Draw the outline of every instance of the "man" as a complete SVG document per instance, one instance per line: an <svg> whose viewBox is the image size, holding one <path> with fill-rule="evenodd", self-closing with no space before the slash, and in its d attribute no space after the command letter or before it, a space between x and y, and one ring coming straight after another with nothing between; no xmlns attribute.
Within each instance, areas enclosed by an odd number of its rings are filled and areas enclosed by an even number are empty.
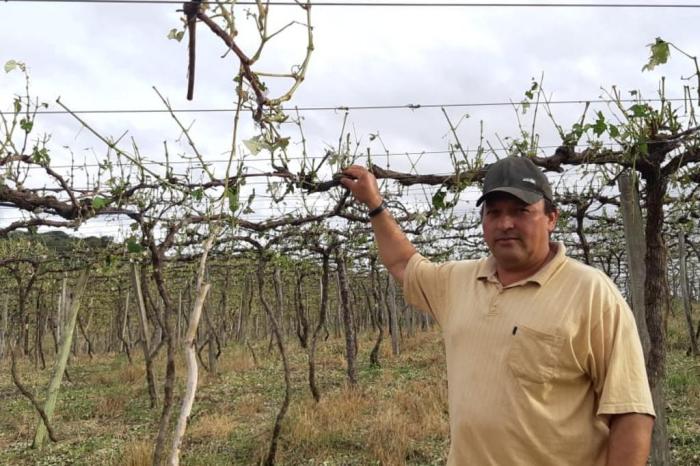
<svg viewBox="0 0 700 466"><path fill-rule="evenodd" d="M495 163L488 169L477 205L482 207L483 237L492 255L485 259L434 264L419 255L385 207L374 176L362 166L347 167L340 182L368 207L381 261L403 287L406 301L431 314L441 327L446 351L451 442L448 465L548 465L645 466L649 452L654 413L641 347L633 315L614 284L602 272L566 257L564 244L549 242L559 214L553 203L551 186L542 172L527 158L509 157Z"/></svg>

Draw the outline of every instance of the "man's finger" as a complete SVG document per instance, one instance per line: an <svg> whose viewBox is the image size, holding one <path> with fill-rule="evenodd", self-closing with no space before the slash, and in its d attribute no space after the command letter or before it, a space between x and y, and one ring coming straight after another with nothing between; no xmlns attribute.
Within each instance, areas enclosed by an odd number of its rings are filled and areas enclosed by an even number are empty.
<svg viewBox="0 0 700 466"><path fill-rule="evenodd" d="M357 165L352 165L348 167L347 167L342 170L343 173L347 175L351 175L355 177L356 178L358 178L367 171L365 168Z"/></svg>
<svg viewBox="0 0 700 466"><path fill-rule="evenodd" d="M352 190L352 188L356 183L356 178L353 177L343 176L339 179L340 184L346 188Z"/></svg>

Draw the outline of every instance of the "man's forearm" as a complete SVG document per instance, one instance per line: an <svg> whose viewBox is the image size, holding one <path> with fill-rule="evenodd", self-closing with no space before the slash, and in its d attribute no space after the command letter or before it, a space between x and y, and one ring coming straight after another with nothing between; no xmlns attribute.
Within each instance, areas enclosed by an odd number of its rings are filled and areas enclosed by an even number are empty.
<svg viewBox="0 0 700 466"><path fill-rule="evenodd" d="M642 466L646 465L650 450L651 436L654 422L654 418L646 414L629 413L612 416L610 423L610 433L607 458L607 466Z"/></svg>
<svg viewBox="0 0 700 466"><path fill-rule="evenodd" d="M403 285L404 272L409 260L416 252L415 248L403 232L398 224L389 211L386 209L372 218L371 221L375 236L381 261L396 280Z"/></svg>

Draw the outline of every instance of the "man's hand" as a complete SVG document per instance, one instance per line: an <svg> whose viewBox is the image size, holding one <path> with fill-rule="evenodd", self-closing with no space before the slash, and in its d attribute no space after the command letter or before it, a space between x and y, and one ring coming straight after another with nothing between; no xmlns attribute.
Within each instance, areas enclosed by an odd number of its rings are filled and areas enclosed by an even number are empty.
<svg viewBox="0 0 700 466"><path fill-rule="evenodd" d="M363 166L353 165L343 170L343 177L340 179L340 183L349 190L351 191L356 200L364 204L371 210L379 206L383 200L378 187L376 179L372 173Z"/></svg>

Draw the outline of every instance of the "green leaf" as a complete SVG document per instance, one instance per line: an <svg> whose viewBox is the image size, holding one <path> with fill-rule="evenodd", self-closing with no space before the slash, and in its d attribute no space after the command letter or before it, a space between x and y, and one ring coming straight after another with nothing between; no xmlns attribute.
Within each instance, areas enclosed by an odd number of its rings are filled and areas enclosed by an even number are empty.
<svg viewBox="0 0 700 466"><path fill-rule="evenodd" d="M23 119L20 120L20 128L26 132L26 133L30 133L32 131L33 125L33 121L29 120L23 118Z"/></svg>
<svg viewBox="0 0 700 466"><path fill-rule="evenodd" d="M239 204L239 186L233 186L226 189L226 195L228 199L229 204L229 208L233 214L238 210Z"/></svg>
<svg viewBox="0 0 700 466"><path fill-rule="evenodd" d="M95 196L92 200L92 207L94 210L98 210L106 206L108 202L104 198L99 196Z"/></svg>
<svg viewBox="0 0 700 466"><path fill-rule="evenodd" d="M535 81L533 81L531 87L528 91L525 92L525 96L529 99L532 100L534 97L535 93L538 89L538 83Z"/></svg>
<svg viewBox="0 0 700 466"><path fill-rule="evenodd" d="M610 137L615 138L619 137L620 133L618 127L613 125L608 125L608 130Z"/></svg>
<svg viewBox="0 0 700 466"><path fill-rule="evenodd" d="M522 113L523 115L526 114L531 105L527 100L524 100L520 102L522 109Z"/></svg>
<svg viewBox="0 0 700 466"><path fill-rule="evenodd" d="M44 147L45 148L40 148L34 145L32 153L32 161L38 164L48 164L50 161L48 150Z"/></svg>
<svg viewBox="0 0 700 466"><path fill-rule="evenodd" d="M285 138L280 138L274 143L273 148L279 148L285 150L288 145L290 140L289 136Z"/></svg>
<svg viewBox="0 0 700 466"><path fill-rule="evenodd" d="M632 118L641 118L647 116L648 114L649 107L647 105L643 104L633 104L629 109Z"/></svg>
<svg viewBox="0 0 700 466"><path fill-rule="evenodd" d="M21 101L19 98L15 98L13 104L14 108L14 112L17 114L21 112L22 106Z"/></svg>
<svg viewBox="0 0 700 466"><path fill-rule="evenodd" d="M5 72L8 73L16 69L20 69L22 72L26 72L26 67L25 63L14 60L10 60L5 63L4 68Z"/></svg>
<svg viewBox="0 0 700 466"><path fill-rule="evenodd" d="M648 145L645 141L641 141L643 142L640 142L639 147L640 153L645 156L649 155L648 154Z"/></svg>
<svg viewBox="0 0 700 466"><path fill-rule="evenodd" d="M432 200L432 204L434 209L438 210L445 209L446 207L445 199L447 192L441 189L433 195Z"/></svg>
<svg viewBox="0 0 700 466"><path fill-rule="evenodd" d="M651 54L649 60L647 64L643 66L642 71L652 71L656 66L667 63L670 53L669 43L663 40L658 36L653 44L648 44Z"/></svg>
<svg viewBox="0 0 700 466"><path fill-rule="evenodd" d="M251 152L252 155L256 155L260 153L260 151L264 148L264 144L261 140L260 136L256 136L254 137L243 141L243 143L247 149Z"/></svg>
<svg viewBox="0 0 700 466"><path fill-rule="evenodd" d="M201 201L203 197L203 191L200 187L200 189L196 189L192 191L192 197L197 201Z"/></svg>
<svg viewBox="0 0 700 466"><path fill-rule="evenodd" d="M17 62L14 60L10 60L5 63L4 68L5 72L8 73L12 71L18 67L18 62Z"/></svg>
<svg viewBox="0 0 700 466"><path fill-rule="evenodd" d="M168 39L172 40L176 40L179 42L183 39L184 35L184 31L181 31L175 28L174 28L169 31L169 32L167 36Z"/></svg>
<svg viewBox="0 0 700 466"><path fill-rule="evenodd" d="M593 126L593 130L596 136L600 137L606 130L607 126L604 115L603 116L602 112L598 112L597 114L598 118Z"/></svg>
<svg viewBox="0 0 700 466"><path fill-rule="evenodd" d="M132 237L127 240L127 251L130 253L139 253L143 251L143 248L141 244L140 244Z"/></svg>

